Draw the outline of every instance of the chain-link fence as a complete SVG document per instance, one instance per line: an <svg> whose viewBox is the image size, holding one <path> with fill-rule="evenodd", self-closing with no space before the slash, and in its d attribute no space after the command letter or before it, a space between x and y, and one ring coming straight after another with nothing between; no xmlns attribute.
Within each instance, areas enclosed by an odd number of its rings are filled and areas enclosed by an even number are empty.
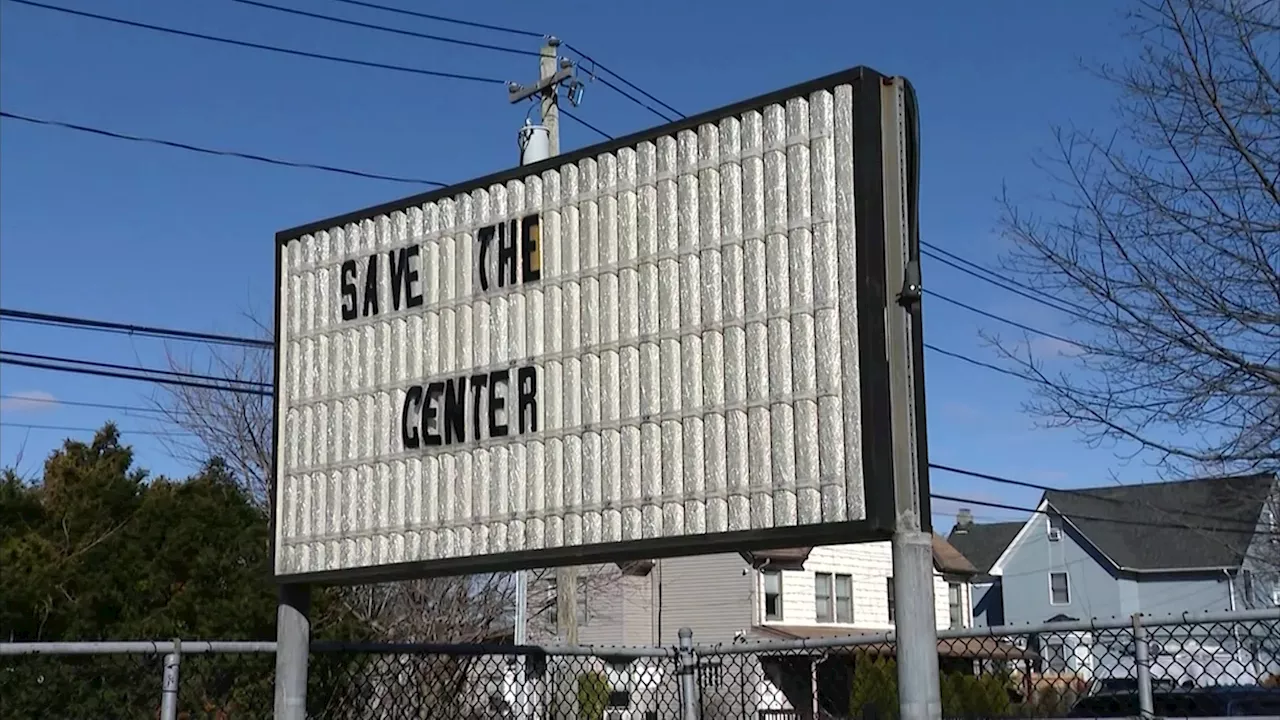
<svg viewBox="0 0 1280 720"><path fill-rule="evenodd" d="M702 646L682 653L676 648L577 648L427 645L315 644L309 664L308 716L358 720L367 718L561 720L820 720L897 717L895 646L892 633ZM944 716L949 718L1137 716L1143 708L1165 717L1230 716L1280 717L1280 610L1180 617L1060 623L1031 627L941 631L938 646ZM274 643L147 642L141 643L0 644L0 718L268 718L273 714Z"/></svg>

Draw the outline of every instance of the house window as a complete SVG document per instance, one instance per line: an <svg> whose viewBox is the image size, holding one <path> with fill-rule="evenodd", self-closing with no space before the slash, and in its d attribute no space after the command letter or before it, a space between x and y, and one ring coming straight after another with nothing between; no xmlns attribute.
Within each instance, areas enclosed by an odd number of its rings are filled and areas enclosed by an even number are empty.
<svg viewBox="0 0 1280 720"><path fill-rule="evenodd" d="M894 585L894 578L891 576L886 578L888 617L888 623L895 623L896 615Z"/></svg>
<svg viewBox="0 0 1280 720"><path fill-rule="evenodd" d="M782 579L780 571L771 571L767 570L762 572L764 591L764 604L765 620L770 621L779 621L783 619L782 608Z"/></svg>
<svg viewBox="0 0 1280 720"><path fill-rule="evenodd" d="M964 627L964 608L962 588L960 583L950 582L948 586L949 614L951 628L960 628Z"/></svg>
<svg viewBox="0 0 1280 720"><path fill-rule="evenodd" d="M853 591L851 575L835 575L835 600L836 622L841 623L853 623Z"/></svg>
<svg viewBox="0 0 1280 720"><path fill-rule="evenodd" d="M833 593L833 576L829 573L816 573L815 578L815 617L817 622L824 623L834 622L834 612L832 599Z"/></svg>
<svg viewBox="0 0 1280 720"><path fill-rule="evenodd" d="M826 623L836 622L841 623L853 623L852 575L843 574L815 573L815 618L817 622Z"/></svg>
<svg viewBox="0 0 1280 720"><path fill-rule="evenodd" d="M1049 573L1051 601L1051 605L1066 605L1070 603L1070 591L1068 574L1065 572L1053 572Z"/></svg>
<svg viewBox="0 0 1280 720"><path fill-rule="evenodd" d="M1054 542L1060 541L1062 536L1062 520L1060 516L1054 515L1048 515L1047 519L1048 525L1048 537L1049 541Z"/></svg>
<svg viewBox="0 0 1280 720"><path fill-rule="evenodd" d="M576 594L576 608L577 622L579 626L588 626L592 617L592 612L589 606L590 592L584 592L583 581L585 579L578 575L578 590Z"/></svg>

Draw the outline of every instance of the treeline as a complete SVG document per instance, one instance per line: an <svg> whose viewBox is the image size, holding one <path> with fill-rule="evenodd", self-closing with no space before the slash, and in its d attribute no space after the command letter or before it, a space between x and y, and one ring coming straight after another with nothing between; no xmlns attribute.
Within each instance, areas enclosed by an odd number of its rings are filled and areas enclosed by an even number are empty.
<svg viewBox="0 0 1280 720"><path fill-rule="evenodd" d="M107 424L89 443L69 440L48 458L38 478L25 479L9 468L0 479L0 637L7 641L73 641L165 639L270 640L275 636L276 590L271 575L268 519L244 492L225 464L214 458L190 478L153 477L136 466L132 448L122 444L116 427ZM160 700L160 661L153 657L25 657L0 659L0 692L7 717L140 717L154 714ZM229 712L236 716L270 715L273 655L183 658L183 706L215 717ZM357 640L369 636L362 624L346 611L333 591L318 591L312 600L315 636ZM335 687L316 687L316 702L329 700Z"/></svg>

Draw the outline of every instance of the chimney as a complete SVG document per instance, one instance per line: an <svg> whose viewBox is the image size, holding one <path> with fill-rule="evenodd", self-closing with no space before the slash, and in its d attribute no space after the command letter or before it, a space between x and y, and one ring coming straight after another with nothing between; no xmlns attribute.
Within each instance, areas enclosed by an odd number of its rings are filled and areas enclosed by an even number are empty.
<svg viewBox="0 0 1280 720"><path fill-rule="evenodd" d="M970 508L961 508L956 512L954 532L966 532L968 528L973 525L973 516Z"/></svg>

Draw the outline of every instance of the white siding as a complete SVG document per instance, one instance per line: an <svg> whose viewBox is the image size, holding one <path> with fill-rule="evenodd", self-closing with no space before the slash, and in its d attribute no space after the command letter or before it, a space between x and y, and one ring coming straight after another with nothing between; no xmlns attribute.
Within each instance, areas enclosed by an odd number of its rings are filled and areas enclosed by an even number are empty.
<svg viewBox="0 0 1280 720"><path fill-rule="evenodd" d="M853 580L853 622L849 624L830 623L834 627L889 628L887 579L892 576L892 559L890 542L814 547L805 565L805 571L783 571L783 620L768 625L817 625L814 592L814 575L819 572L851 575ZM937 627L946 629L950 624L947 580L935 573L934 581L935 611ZM972 626L972 612L969 608L965 618L966 626ZM967 584L962 584L962 593L967 602L969 596Z"/></svg>

